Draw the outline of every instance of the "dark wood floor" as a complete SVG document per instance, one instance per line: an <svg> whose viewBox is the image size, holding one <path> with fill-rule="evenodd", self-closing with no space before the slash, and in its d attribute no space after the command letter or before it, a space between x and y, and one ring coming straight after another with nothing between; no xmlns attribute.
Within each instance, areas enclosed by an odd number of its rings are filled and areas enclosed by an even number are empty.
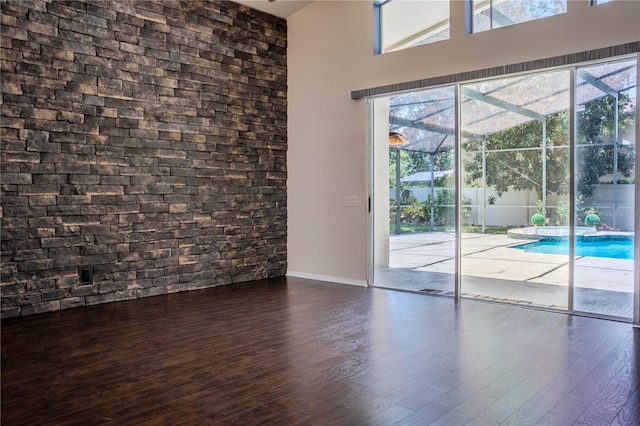
<svg viewBox="0 0 640 426"><path fill-rule="evenodd" d="M452 299L380 289L369 289L283 278L6 320L2 324L1 424L6 425L64 424L144 424L423 425L495 425L640 424L640 331L627 324L466 300L456 304Z"/></svg>

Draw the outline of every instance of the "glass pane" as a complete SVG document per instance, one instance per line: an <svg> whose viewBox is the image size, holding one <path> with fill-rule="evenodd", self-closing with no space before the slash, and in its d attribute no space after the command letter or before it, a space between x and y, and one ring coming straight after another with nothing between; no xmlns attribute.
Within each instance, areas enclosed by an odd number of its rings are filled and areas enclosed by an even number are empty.
<svg viewBox="0 0 640 426"><path fill-rule="evenodd" d="M637 77L637 63L634 59L579 68L577 81L578 87L576 113L576 221L577 229L574 280L575 293L574 300L574 310L630 319L633 314L633 252L635 180L635 89Z"/></svg>
<svg viewBox="0 0 640 426"><path fill-rule="evenodd" d="M480 82L462 86L461 113L462 131L465 136L462 147L461 199L462 203L461 280L462 296L533 306L561 309L568 309L569 187L569 70L563 70ZM545 241L553 241L560 249L552 251L540 249Z"/></svg>
<svg viewBox="0 0 640 426"><path fill-rule="evenodd" d="M455 91L452 86L425 90L374 100L374 115L379 118L376 128L374 178L376 184L374 208L374 230L376 245L374 249L374 285L383 287L453 296L455 282L455 178L454 174L455 122ZM387 200L386 208L380 201L385 196Z"/></svg>
<svg viewBox="0 0 640 426"><path fill-rule="evenodd" d="M392 0L382 4L380 8L380 19L382 52L388 52L430 43L449 39L449 0L434 0L426 1L404 0Z"/></svg>
<svg viewBox="0 0 640 426"><path fill-rule="evenodd" d="M473 32L479 32L534 20L548 17L567 12L567 0L475 0L473 3L474 10L473 23Z"/></svg>

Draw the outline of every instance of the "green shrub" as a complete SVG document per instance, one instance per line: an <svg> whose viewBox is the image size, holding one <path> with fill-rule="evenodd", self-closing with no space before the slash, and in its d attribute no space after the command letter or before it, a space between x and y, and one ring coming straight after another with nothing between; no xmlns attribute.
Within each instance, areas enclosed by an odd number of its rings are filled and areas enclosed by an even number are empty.
<svg viewBox="0 0 640 426"><path fill-rule="evenodd" d="M556 224L561 226L565 226L569 224L569 216L570 208L569 203L563 200L559 200L557 204L557 209L556 213L557 215L557 219Z"/></svg>
<svg viewBox="0 0 640 426"><path fill-rule="evenodd" d="M420 206L410 206L406 207L402 207L400 212L401 218L401 222L404 223L417 224L424 223L424 212Z"/></svg>
<svg viewBox="0 0 640 426"><path fill-rule="evenodd" d="M585 225L590 226L599 226L601 223L601 217L594 213L589 213L585 218Z"/></svg>
<svg viewBox="0 0 640 426"><path fill-rule="evenodd" d="M455 203L456 201L455 192L448 188L437 188L434 192L435 198L430 195L426 201L419 203L408 190L403 192L402 206L400 208L400 217L402 225L411 225L431 227L431 210L433 206L433 225L436 227L451 227L455 226ZM471 204L471 200L467 197L463 197L461 211L464 220L470 217L470 208L466 206ZM395 209L397 205L394 199L390 199L390 205L391 209L390 220L393 229L396 220ZM404 194L409 194L405 198Z"/></svg>
<svg viewBox="0 0 640 426"><path fill-rule="evenodd" d="M433 205L434 223L435 226L455 226L455 207L456 198L455 191L447 188L436 188L434 199L430 194L423 204L423 216L426 224L430 222L431 212L431 208ZM463 219L470 217L470 207L464 207L465 204L470 204L471 200L465 196L461 201L463 206L461 209Z"/></svg>
<svg viewBox="0 0 640 426"><path fill-rule="evenodd" d="M542 226L545 224L546 220L545 216L544 215L540 213L535 213L531 218L531 223L536 226Z"/></svg>

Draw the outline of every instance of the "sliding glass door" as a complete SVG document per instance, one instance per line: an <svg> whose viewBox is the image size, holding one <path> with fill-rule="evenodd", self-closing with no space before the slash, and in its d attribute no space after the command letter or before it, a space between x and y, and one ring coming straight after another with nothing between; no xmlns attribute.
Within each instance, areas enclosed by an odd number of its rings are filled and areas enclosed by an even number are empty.
<svg viewBox="0 0 640 426"><path fill-rule="evenodd" d="M576 107L575 220L576 226L574 280L574 310L605 316L631 318L633 314L634 272L634 207L636 190L635 177L637 59L626 60L579 67L576 73Z"/></svg>
<svg viewBox="0 0 640 426"><path fill-rule="evenodd" d="M461 286L462 296L564 310L568 309L569 257L569 137L570 71L565 69L466 84L461 86L462 166L462 191ZM552 242L554 247L547 249L545 244Z"/></svg>
<svg viewBox="0 0 640 426"><path fill-rule="evenodd" d="M370 283L377 286L434 294L471 298L627 320L633 320L639 263L634 250L638 224L636 195L637 79L638 57L631 57L413 91L372 99L370 112L373 140L371 153L372 235Z"/></svg>
<svg viewBox="0 0 640 426"><path fill-rule="evenodd" d="M373 281L376 286L434 294L453 296L455 285L455 203L456 197L454 172L455 132L455 88L450 86L407 93L373 100L372 116L374 136L372 177L374 198L373 225Z"/></svg>

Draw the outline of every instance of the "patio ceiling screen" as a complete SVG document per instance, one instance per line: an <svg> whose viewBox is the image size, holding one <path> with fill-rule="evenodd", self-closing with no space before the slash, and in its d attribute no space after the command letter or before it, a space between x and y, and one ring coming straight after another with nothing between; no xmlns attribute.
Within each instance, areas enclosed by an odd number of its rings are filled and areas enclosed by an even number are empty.
<svg viewBox="0 0 640 426"><path fill-rule="evenodd" d="M463 88L465 114L463 124L465 140L479 139L532 120L544 121L546 117L564 110L569 103L569 88L555 89L566 85L557 84L563 77L563 69L556 72L546 72L465 84ZM402 149L425 152L433 154L451 149L454 145L455 125L455 105L453 86L398 94L390 99L390 131L400 133L408 142ZM604 96L617 94L635 87L636 58L608 62L598 66L579 70L577 77L577 103L582 104Z"/></svg>

